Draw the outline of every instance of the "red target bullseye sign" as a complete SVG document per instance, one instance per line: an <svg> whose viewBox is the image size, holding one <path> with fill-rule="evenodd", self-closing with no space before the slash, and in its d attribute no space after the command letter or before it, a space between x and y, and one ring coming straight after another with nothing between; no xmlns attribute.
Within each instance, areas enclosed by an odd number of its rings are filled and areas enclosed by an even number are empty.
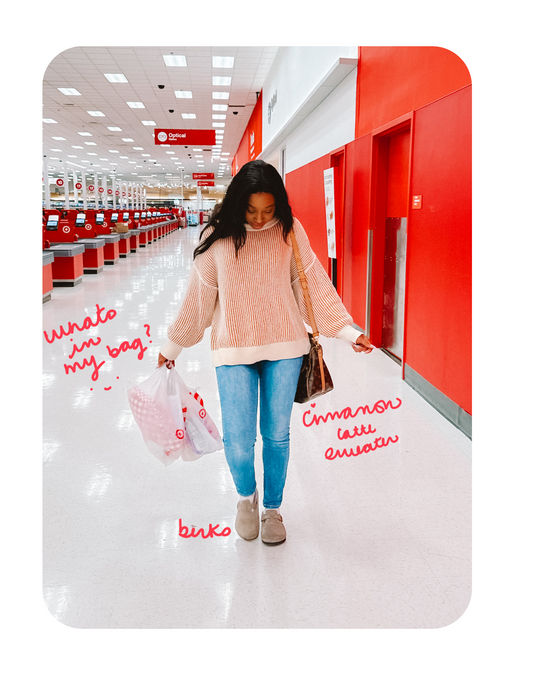
<svg viewBox="0 0 533 690"><path fill-rule="evenodd" d="M89 185L88 188L89 191L92 192L93 192L95 188L94 185Z"/></svg>
<svg viewBox="0 0 533 690"><path fill-rule="evenodd" d="M82 184L77 182L75 186L77 190L81 190L82 188Z"/></svg>
<svg viewBox="0 0 533 690"><path fill-rule="evenodd" d="M61 187L62 185L63 187L64 181L63 179L57 179L56 184Z"/></svg>

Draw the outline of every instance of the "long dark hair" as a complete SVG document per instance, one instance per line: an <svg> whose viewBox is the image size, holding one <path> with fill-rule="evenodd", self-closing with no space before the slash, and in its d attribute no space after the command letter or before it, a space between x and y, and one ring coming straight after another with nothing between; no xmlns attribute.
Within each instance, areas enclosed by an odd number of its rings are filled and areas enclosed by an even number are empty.
<svg viewBox="0 0 533 690"><path fill-rule="evenodd" d="M229 185L220 207L203 230L200 236L200 242L194 252L193 258L206 251L219 239L233 237L236 257L246 240L245 215L250 195L258 193L267 193L272 194L275 200L275 216L281 221L283 228L283 238L286 242L293 224L293 217L287 194L281 177L275 167L261 160L255 160L247 163L239 170ZM209 227L213 227L213 232L202 241L202 237Z"/></svg>

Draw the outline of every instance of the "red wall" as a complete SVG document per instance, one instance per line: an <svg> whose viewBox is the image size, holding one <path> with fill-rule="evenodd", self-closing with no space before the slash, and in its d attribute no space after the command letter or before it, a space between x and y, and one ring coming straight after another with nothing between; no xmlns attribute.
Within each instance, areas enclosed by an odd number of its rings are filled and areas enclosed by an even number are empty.
<svg viewBox="0 0 533 690"><path fill-rule="evenodd" d="M236 153L232 161L232 175L234 176L241 166L251 160L255 160L262 150L262 91L254 108ZM253 143L251 143L251 136L253 133Z"/></svg>
<svg viewBox="0 0 533 690"><path fill-rule="evenodd" d="M364 136L346 145L346 196L344 274L343 301L354 321L360 328L365 329L366 309L367 253L370 207L370 186L371 136Z"/></svg>
<svg viewBox="0 0 533 690"><path fill-rule="evenodd" d="M328 260L324 184L323 170L330 168L330 159L329 155L320 158L307 165L287 174L285 182L293 214L302 224L308 235L314 251L325 269L327 270Z"/></svg>
<svg viewBox="0 0 533 690"><path fill-rule="evenodd" d="M356 138L344 147L346 188L342 295L344 303L358 327L366 328L366 301L368 229L373 227L375 212L371 205L377 163L372 157L374 135L389 128L393 121L413 112L410 169L405 170L405 155L392 155L390 174L404 180L408 172L409 198L388 197L388 210L394 215L408 215L407 264L404 362L471 415L471 95L470 76L464 63L453 53L441 48L386 47L382 48L361 48L358 68ZM319 259L327 269L328 264L324 207L323 171L332 164L328 154L286 175L286 185L293 211L303 224ZM391 139L399 154L408 146L409 135ZM412 195L422 195L422 209L410 209ZM402 162L395 168L394 160Z"/></svg>
<svg viewBox="0 0 533 690"><path fill-rule="evenodd" d="M409 211L407 252L406 318L405 323L406 339L404 357L406 363L471 415L471 348L472 344L471 291L471 253L472 249L471 214L471 87L466 87L415 112L411 191L413 195L422 195L422 209Z"/></svg>
<svg viewBox="0 0 533 690"><path fill-rule="evenodd" d="M358 68L356 130L355 136L359 137L409 112L424 106L445 95L472 83L470 74L465 64L455 53L440 47L421 47L401 46L399 47L360 47Z"/></svg>

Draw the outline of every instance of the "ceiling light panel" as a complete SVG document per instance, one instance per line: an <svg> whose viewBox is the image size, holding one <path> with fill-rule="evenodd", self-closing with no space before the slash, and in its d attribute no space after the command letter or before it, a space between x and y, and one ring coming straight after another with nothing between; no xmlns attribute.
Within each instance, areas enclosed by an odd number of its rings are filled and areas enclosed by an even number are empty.
<svg viewBox="0 0 533 690"><path fill-rule="evenodd" d="M187 63L186 56L176 55L162 55L166 66L171 66L186 67Z"/></svg>
<svg viewBox="0 0 533 690"><path fill-rule="evenodd" d="M176 90L175 93L176 98L193 98L192 91L182 91Z"/></svg>
<svg viewBox="0 0 533 690"><path fill-rule="evenodd" d="M117 134L133 139L144 151L136 150L126 142L122 142L120 154L128 149L139 163L153 150L162 166L163 177L170 167L179 175L184 166L184 173L193 173L198 159L183 156L183 164L170 166L164 155L177 149L173 146L163 151L161 146L153 147L153 128L194 128L218 130L216 144L205 151L206 171L216 171L217 161L212 161L212 156L220 153L223 146L230 161L240 143L255 100L255 93L261 89L277 51L275 47L243 47L231 48L202 46L177 48L140 47L89 47L68 49L51 62L43 77L43 111L50 120L60 108L61 119L51 128L44 128L44 152L52 155L51 146L62 145L65 161L67 148L83 141L84 149L97 151L96 156L101 155L120 140ZM240 111L241 117L213 117L214 113L226 115L231 98L247 106ZM131 168L125 169L126 160L121 160L118 153L112 153L117 176L122 171L126 180ZM175 101L176 91L193 93L194 105L186 100L182 109ZM82 97L58 93L58 83L63 88L74 88ZM129 103L138 103L145 106L142 113L126 105L126 98ZM112 82L106 75L123 75L127 82ZM117 130L107 129L104 120L120 123ZM230 60L212 60L231 50ZM228 93L229 98L212 98L213 92ZM52 142L51 133L62 135L63 141ZM196 114L196 118L179 118L184 109L188 115ZM77 133L89 128L91 136ZM158 84L166 84L166 89L158 89ZM226 139L221 139L224 128L227 132ZM169 114L168 109L175 107L175 113ZM219 80L212 77L228 77ZM163 53L169 56L165 61ZM80 102L81 108L74 107ZM170 55L171 51L180 55Z"/></svg>
<svg viewBox="0 0 533 690"><path fill-rule="evenodd" d="M109 82L114 83L127 83L128 81L124 74L110 74L106 73L104 75Z"/></svg>
<svg viewBox="0 0 533 690"><path fill-rule="evenodd" d="M212 66L215 68L233 68L235 58L230 56L212 56Z"/></svg>

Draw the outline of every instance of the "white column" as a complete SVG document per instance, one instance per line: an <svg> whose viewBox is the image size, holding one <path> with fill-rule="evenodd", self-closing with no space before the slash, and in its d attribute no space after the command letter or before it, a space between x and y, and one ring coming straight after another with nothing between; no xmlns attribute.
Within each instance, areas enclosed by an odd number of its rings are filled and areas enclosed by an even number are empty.
<svg viewBox="0 0 533 690"><path fill-rule="evenodd" d="M44 198L45 205L45 209L51 209L50 192L50 186L48 174L48 165L45 156L43 159L43 178L44 190L45 200Z"/></svg>
<svg viewBox="0 0 533 690"><path fill-rule="evenodd" d="M114 175L112 178L112 193L113 209L116 209L116 193L115 195L116 189L116 181Z"/></svg>
<svg viewBox="0 0 533 690"><path fill-rule="evenodd" d="M83 209L87 211L87 187L86 182L85 171L82 171L81 174L82 189Z"/></svg>
<svg viewBox="0 0 533 690"><path fill-rule="evenodd" d="M70 208L69 201L69 189L68 172L66 162L64 165L64 183L63 188L64 186L65 199L64 206L65 210Z"/></svg>
<svg viewBox="0 0 533 690"><path fill-rule="evenodd" d="M102 185L104 189L103 197L104 203L104 209L108 210L108 204L107 183L107 177L103 175L102 181Z"/></svg>
<svg viewBox="0 0 533 690"><path fill-rule="evenodd" d="M77 181L77 175L75 170L73 170L73 181L74 201L74 207L77 208L78 202L78 191L76 187Z"/></svg>

